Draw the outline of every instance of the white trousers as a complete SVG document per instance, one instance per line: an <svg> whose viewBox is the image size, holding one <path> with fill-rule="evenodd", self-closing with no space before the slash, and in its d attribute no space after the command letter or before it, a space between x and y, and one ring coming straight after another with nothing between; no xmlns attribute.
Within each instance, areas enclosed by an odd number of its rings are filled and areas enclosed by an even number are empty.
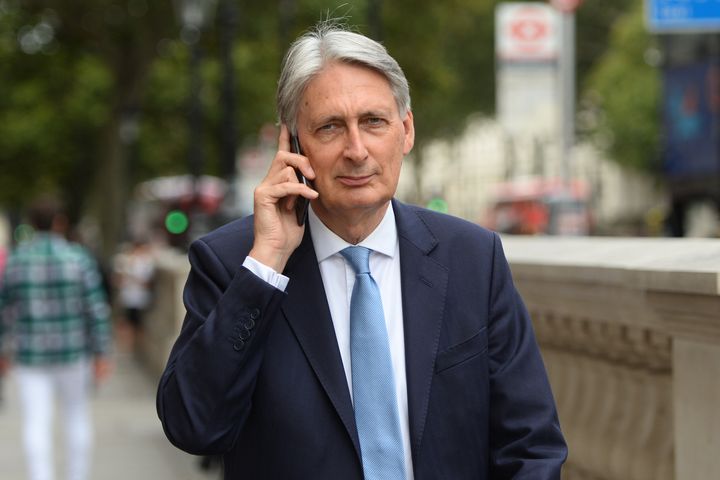
<svg viewBox="0 0 720 480"><path fill-rule="evenodd" d="M90 450L92 439L89 408L89 389L90 371L88 362L83 361L64 365L40 366L17 366L15 373L18 383L23 421L23 440L30 480L54 480L53 447L53 416L55 400L58 400L64 426L67 476L67 480L86 480L88 476Z"/></svg>

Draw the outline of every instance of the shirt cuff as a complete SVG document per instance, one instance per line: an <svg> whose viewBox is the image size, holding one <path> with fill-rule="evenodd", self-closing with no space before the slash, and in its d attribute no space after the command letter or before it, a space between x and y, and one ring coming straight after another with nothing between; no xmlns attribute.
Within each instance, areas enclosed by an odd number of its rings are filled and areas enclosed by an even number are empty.
<svg viewBox="0 0 720 480"><path fill-rule="evenodd" d="M289 278L277 272L273 269L261 263L255 259L249 256L247 256L242 265L261 279L278 289L284 292L289 281Z"/></svg>

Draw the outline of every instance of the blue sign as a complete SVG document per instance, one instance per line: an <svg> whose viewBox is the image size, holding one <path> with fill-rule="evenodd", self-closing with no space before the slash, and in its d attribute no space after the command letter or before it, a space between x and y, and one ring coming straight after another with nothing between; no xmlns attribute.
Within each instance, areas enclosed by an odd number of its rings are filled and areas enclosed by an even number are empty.
<svg viewBox="0 0 720 480"><path fill-rule="evenodd" d="M665 174L671 179L703 178L720 173L720 64L706 63L675 67L666 67L663 71L663 89L665 93L663 101L664 136L663 161Z"/></svg>
<svg viewBox="0 0 720 480"><path fill-rule="evenodd" d="M720 32L720 0L646 0L646 17L649 30L656 33L671 32Z"/></svg>

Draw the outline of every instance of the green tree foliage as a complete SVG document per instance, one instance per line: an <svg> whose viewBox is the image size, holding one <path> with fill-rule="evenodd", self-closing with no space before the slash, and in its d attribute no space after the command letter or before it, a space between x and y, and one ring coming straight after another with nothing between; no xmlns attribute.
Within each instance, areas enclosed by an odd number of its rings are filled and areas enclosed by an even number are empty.
<svg viewBox="0 0 720 480"><path fill-rule="evenodd" d="M0 204L13 207L40 190L54 189L66 193L77 212L93 208L102 225L110 250L121 229L123 205L134 183L158 175L188 173L187 107L190 90L188 45L180 41L180 26L171 1L131 0L0 0L0 146ZM263 125L275 123L274 96L282 54L291 40L322 18L346 17L346 23L382 41L403 66L411 86L418 147L433 139L462 133L467 116L475 112L493 113L494 105L494 21L496 0L278 0L269 2L230 0L238 15L233 27L232 62L234 73L236 136L238 147L254 144ZM623 78L633 78L622 94L636 101L653 93L635 74L646 38L636 33L613 39L613 49L623 51L623 62L604 55L611 24L636 0L585 1L578 15L579 78L582 85L587 72L593 71L591 86L602 99L610 131L618 127L609 108L615 100L609 87ZM223 42L218 26L229 19L221 15L202 35L202 84L204 173L220 174L220 133L224 123L222 81L225 70L219 54ZM632 126L646 125L647 108L634 109ZM617 150L641 152L642 148L628 146L622 134L615 134ZM612 74L593 67L598 58L615 65ZM132 123L137 120L137 141L132 133ZM634 90L644 94L631 98Z"/></svg>
<svg viewBox="0 0 720 480"><path fill-rule="evenodd" d="M601 58L610 50L618 45L609 45L610 37L617 21L626 15L628 11L642 3L643 0L585 0L576 12L576 45L577 75L579 84L582 89L590 72Z"/></svg>
<svg viewBox="0 0 720 480"><path fill-rule="evenodd" d="M652 37L644 26L642 2L638 2L613 25L609 48L600 58L588 76L585 91L585 111L583 116L589 120L586 129L610 154L612 158L622 164L645 171L657 173L659 158L659 137L660 125L659 104L661 92L660 76L657 68L648 64L644 59L657 51Z"/></svg>
<svg viewBox="0 0 720 480"><path fill-rule="evenodd" d="M387 35L385 43L403 67L410 82L415 117L417 140L420 146L424 143L440 136L461 134L468 114L482 110L491 112L494 104L494 2L476 2L464 0L449 0L445 2L410 0L400 0L387 4L384 17ZM425 12L421 15L408 15L408 12Z"/></svg>
<svg viewBox="0 0 720 480"><path fill-rule="evenodd" d="M71 52L59 48L53 33L59 21L57 17L47 12L33 14L23 11L9 2L2 2L0 9L0 62L3 66L0 77L0 138L0 194L5 205L18 206L26 198L43 190L61 190L63 185L75 184L87 174L86 168L93 167L98 144L97 133L110 114L104 98L112 82L107 70L91 55L84 52ZM80 201L69 188L70 203Z"/></svg>
<svg viewBox="0 0 720 480"><path fill-rule="evenodd" d="M123 123L129 112L138 111L149 67L155 56L157 42L167 31L167 19L172 18L170 2L96 0L90 3L71 0L0 0L0 62L5 67L0 74L0 87L5 93L0 114L2 118L1 128L0 161L3 171L3 183L9 187L0 190L0 202L11 208L18 208L24 200L40 191L54 190L64 194L69 201L71 216L77 217L89 204L100 221L106 241L105 252L109 253L120 232L126 188L126 156L123 150L123 135L128 136L128 130Z"/></svg>

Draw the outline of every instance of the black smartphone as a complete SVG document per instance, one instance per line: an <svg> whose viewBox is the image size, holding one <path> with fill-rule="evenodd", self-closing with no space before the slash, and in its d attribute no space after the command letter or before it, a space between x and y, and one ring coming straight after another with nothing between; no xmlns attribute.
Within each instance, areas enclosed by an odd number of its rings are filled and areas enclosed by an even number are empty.
<svg viewBox="0 0 720 480"><path fill-rule="evenodd" d="M301 226L305 223L307 216L307 212L309 204L309 200L299 195L296 200L295 207L296 216L298 225ZM303 155L302 149L301 149L297 135L291 135L291 152L298 154ZM302 174L299 169L295 169L295 172L299 181L304 184L310 186L309 182Z"/></svg>

